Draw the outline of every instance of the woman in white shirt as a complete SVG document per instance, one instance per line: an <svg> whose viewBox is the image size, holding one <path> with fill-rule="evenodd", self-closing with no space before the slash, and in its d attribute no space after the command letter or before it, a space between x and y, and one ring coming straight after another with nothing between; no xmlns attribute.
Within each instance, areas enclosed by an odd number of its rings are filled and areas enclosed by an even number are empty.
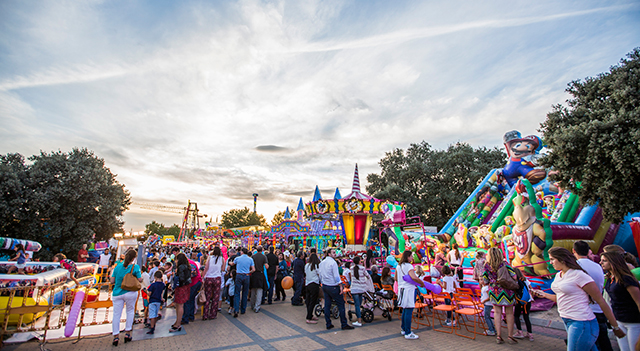
<svg viewBox="0 0 640 351"><path fill-rule="evenodd" d="M307 310L306 322L309 324L317 324L317 318L313 315L313 311L319 300L320 281L319 274L319 268L320 261L316 253L312 253L309 257L305 266L305 288L306 294L305 299Z"/></svg>
<svg viewBox="0 0 640 351"><path fill-rule="evenodd" d="M548 252L552 266L559 271L556 275L551 287L555 295L536 290L533 292L537 295L551 300L558 303L558 312L564 323L567 334L567 351L576 351L597 350L595 343L599 334L599 328L596 318L589 305L590 298L598 304L614 329L614 334L619 338L624 337L625 333L620 329L611 309L604 299L595 282L581 267L572 253L567 249L560 247L552 247Z"/></svg>
<svg viewBox="0 0 640 351"><path fill-rule="evenodd" d="M225 270L226 262L222 256L220 247L215 247L212 253L207 260L204 271L204 292L206 297L206 301L203 310L203 320L214 319L217 317L218 308L220 300L220 295L223 273Z"/></svg>
<svg viewBox="0 0 640 351"><path fill-rule="evenodd" d="M362 294L372 289L369 288L373 286L371 278L364 267L360 265L361 258L357 256L353 258L353 266L350 275L351 284L350 288L354 303L357 320L358 321L351 324L358 327L362 326L361 309L360 307L362 303Z"/></svg>
<svg viewBox="0 0 640 351"><path fill-rule="evenodd" d="M409 275L414 282L418 284L423 284L416 274L412 264L413 260L412 252L409 250L405 250L399 264L396 268L396 275L395 279L398 284L398 297L399 307L403 308L402 317L402 329L401 334L405 336L405 339L417 339L420 337L413 333L411 327L413 310L415 306L416 296L416 285L415 285L404 280L404 276Z"/></svg>

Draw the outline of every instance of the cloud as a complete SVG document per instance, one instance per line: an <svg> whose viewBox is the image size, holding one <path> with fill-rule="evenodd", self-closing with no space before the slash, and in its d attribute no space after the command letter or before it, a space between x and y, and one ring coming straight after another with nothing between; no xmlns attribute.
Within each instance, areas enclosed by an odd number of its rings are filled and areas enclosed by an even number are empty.
<svg viewBox="0 0 640 351"><path fill-rule="evenodd" d="M289 148L273 145L261 145L254 148L258 151L265 152L286 152L291 150Z"/></svg>

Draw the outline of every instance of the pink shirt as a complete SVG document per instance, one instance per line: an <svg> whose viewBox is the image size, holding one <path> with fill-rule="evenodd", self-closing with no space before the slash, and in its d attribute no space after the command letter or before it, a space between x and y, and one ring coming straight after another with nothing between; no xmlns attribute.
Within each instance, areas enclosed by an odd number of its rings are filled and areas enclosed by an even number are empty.
<svg viewBox="0 0 640 351"><path fill-rule="evenodd" d="M580 270L575 269L571 269L564 274L560 272L556 275L551 287L557 297L558 312L560 317L580 321L589 321L595 319L595 315L589 306L589 296L582 288L587 284L594 281L589 275Z"/></svg>
<svg viewBox="0 0 640 351"><path fill-rule="evenodd" d="M193 286L199 282L203 281L202 280L200 272L200 264L190 259L188 259L189 262L192 267L192 273L194 269L195 266L196 276L191 278L191 282L190 286Z"/></svg>

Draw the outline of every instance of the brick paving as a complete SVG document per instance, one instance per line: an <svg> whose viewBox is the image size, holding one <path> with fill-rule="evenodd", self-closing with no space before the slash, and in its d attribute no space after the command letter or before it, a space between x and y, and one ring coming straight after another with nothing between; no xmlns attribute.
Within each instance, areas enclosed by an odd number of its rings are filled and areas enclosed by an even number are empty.
<svg viewBox="0 0 640 351"><path fill-rule="evenodd" d="M136 340L125 345L122 340L117 350L205 350L210 351L237 350L329 350L368 351L382 350L387 351L412 350L454 350L458 351L511 349L516 350L541 351L564 350L565 346L563 339L567 334L561 330L534 326L535 341L522 340L516 345L505 344L497 345L494 337L478 336L476 340L471 340L458 336L436 332L429 327L422 327L415 331L421 338L417 340L406 340L400 334L400 322L395 313L392 321L388 321L380 316L378 311L373 322L355 330L341 331L339 320L332 320L336 328L326 331L323 318L315 325L305 323L306 308L293 306L287 301L263 306L262 312L256 313L248 309L246 314L235 318L227 314L224 307L216 320L202 321L198 319L185 327L186 334L142 340ZM116 350L111 344L111 334L86 337L74 344L75 339L59 339L48 342L44 348L54 351L61 350L67 351L76 350ZM4 349L10 351L35 350L39 349L39 344L36 340L24 343L5 345ZM137 324L134 329L143 327Z"/></svg>

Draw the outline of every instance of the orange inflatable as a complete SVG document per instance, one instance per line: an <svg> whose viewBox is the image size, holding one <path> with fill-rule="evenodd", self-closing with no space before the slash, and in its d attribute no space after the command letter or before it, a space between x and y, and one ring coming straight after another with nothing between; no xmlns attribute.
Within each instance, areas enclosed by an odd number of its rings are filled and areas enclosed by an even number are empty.
<svg viewBox="0 0 640 351"><path fill-rule="evenodd" d="M282 278L281 284L282 288L286 290L292 288L293 286L293 279L289 276Z"/></svg>

